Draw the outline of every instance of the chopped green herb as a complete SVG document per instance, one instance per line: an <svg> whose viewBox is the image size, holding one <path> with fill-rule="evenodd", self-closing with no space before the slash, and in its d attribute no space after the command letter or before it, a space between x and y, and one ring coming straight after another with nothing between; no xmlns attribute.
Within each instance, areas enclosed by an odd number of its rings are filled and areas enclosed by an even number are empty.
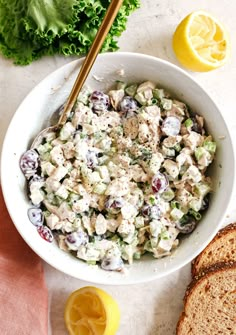
<svg viewBox="0 0 236 335"><path fill-rule="evenodd" d="M152 206L153 205L155 204L155 200L156 200L154 196L151 196L149 199L149 200Z"/></svg>
<svg viewBox="0 0 236 335"><path fill-rule="evenodd" d="M196 220L200 220L202 216L201 215L200 213L195 211L196 210L190 209L189 208L188 214L194 217Z"/></svg>

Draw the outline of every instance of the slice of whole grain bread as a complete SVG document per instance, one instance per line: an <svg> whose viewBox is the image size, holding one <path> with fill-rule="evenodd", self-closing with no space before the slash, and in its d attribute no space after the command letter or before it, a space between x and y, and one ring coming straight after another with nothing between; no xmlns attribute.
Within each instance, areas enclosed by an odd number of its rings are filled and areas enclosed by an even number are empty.
<svg viewBox="0 0 236 335"><path fill-rule="evenodd" d="M192 265L192 276L194 277L206 268L218 263L222 262L227 263L232 261L236 263L236 222L225 227L218 232L214 238L202 252L193 260Z"/></svg>
<svg viewBox="0 0 236 335"><path fill-rule="evenodd" d="M201 273L201 275L195 277L190 284L186 292L184 300L184 310L177 325L176 335L236 335L236 262L232 262L227 264L222 263L211 267Z"/></svg>

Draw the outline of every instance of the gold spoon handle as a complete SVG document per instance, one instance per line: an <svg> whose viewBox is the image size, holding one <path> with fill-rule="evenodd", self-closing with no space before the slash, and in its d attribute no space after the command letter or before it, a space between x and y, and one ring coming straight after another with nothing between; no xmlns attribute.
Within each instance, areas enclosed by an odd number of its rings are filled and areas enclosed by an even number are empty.
<svg viewBox="0 0 236 335"><path fill-rule="evenodd" d="M90 49L83 63L72 89L65 106L62 114L58 122L58 126L63 125L66 121L75 103L79 93L95 61L97 56L108 33L124 0L112 0L109 6L105 16L99 29L92 44Z"/></svg>

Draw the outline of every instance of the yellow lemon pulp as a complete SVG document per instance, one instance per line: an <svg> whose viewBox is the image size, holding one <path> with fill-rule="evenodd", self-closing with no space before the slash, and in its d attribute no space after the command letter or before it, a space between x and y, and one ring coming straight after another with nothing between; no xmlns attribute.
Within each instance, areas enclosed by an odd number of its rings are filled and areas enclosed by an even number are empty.
<svg viewBox="0 0 236 335"><path fill-rule="evenodd" d="M67 300L65 308L64 318L66 326L70 335L115 335L119 326L120 320L120 311L117 302L108 294L104 291L96 287L88 286L89 287L84 287L72 293Z"/></svg>
<svg viewBox="0 0 236 335"><path fill-rule="evenodd" d="M191 70L200 72L213 70L225 64L229 57L230 53L230 43L228 33L220 22L209 14L203 11L197 11L190 14L181 21L176 30L173 36L173 48L177 58L182 65Z"/></svg>

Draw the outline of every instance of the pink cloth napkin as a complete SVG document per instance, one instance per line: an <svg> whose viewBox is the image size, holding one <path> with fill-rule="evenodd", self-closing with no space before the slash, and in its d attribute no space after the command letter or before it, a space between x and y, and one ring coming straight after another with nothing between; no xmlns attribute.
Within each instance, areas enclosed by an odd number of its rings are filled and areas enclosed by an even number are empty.
<svg viewBox="0 0 236 335"><path fill-rule="evenodd" d="M48 300L47 289L45 284L42 264L40 259L27 245L17 231L10 218L5 205L1 189L0 190L0 335L48 335Z"/></svg>

